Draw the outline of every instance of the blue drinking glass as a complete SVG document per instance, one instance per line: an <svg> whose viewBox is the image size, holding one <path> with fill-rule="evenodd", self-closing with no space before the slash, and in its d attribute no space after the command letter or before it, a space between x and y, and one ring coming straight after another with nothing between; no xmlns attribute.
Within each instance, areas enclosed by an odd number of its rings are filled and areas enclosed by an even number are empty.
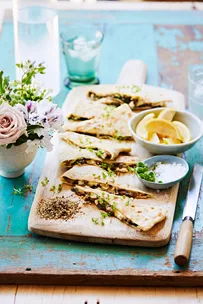
<svg viewBox="0 0 203 304"><path fill-rule="evenodd" d="M93 84L99 84L98 73L98 69L100 56L100 52L103 39L104 35L96 26L76 25L78 26L69 26L65 33L61 33L62 49L64 56L66 64L68 75L64 82L67 87L72 88L77 86Z"/></svg>

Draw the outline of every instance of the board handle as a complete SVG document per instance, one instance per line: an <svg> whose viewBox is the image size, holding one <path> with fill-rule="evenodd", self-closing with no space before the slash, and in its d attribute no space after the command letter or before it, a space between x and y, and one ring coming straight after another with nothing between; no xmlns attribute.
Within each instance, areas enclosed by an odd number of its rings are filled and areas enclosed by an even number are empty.
<svg viewBox="0 0 203 304"><path fill-rule="evenodd" d="M145 63L143 61L139 60L128 60L124 65L121 71L117 81L117 84L122 85L126 85L126 84L130 85L132 84L137 85L141 85L145 83L147 75L147 67Z"/></svg>
<svg viewBox="0 0 203 304"><path fill-rule="evenodd" d="M175 251L174 260L177 265L182 266L188 263L190 255L192 243L193 229L193 221L189 219L185 219L182 224L179 232Z"/></svg>

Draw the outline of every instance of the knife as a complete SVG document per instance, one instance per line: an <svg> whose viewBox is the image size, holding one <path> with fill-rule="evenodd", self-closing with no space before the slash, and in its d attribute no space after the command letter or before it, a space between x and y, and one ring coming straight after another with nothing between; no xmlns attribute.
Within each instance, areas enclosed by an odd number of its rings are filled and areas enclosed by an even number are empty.
<svg viewBox="0 0 203 304"><path fill-rule="evenodd" d="M176 247L175 251L174 260L177 265L182 266L188 263L190 255L192 243L193 229L193 225L195 218L195 216L198 200L201 184L203 172L203 166L201 166L197 164L195 164L193 168L193 172L192 172L189 184L187 196L186 201L184 208L182 220L183 220L178 236Z"/></svg>

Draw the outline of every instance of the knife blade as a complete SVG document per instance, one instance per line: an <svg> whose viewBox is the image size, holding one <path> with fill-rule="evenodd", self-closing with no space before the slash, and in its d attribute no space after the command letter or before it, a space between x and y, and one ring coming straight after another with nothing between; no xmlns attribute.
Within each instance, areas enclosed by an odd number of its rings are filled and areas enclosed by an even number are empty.
<svg viewBox="0 0 203 304"><path fill-rule="evenodd" d="M192 172L189 184L186 201L184 208L182 220L183 220L178 236L175 252L174 259L175 263L181 266L185 265L188 262L190 255L192 243L193 227L193 223L195 219L196 210L197 208L198 200L201 184L203 173L203 166L196 164L195 164Z"/></svg>
<svg viewBox="0 0 203 304"><path fill-rule="evenodd" d="M199 194L203 172L203 168L201 165L195 164L193 170L190 180L188 190L186 202L185 207L184 205L183 218L182 216L183 222L186 217L191 217L194 222L195 216L198 200Z"/></svg>

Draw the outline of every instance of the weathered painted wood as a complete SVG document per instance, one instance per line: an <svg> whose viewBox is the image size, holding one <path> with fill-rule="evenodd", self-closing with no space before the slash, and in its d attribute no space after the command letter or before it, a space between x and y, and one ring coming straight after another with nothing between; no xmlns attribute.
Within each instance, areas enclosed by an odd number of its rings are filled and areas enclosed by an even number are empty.
<svg viewBox="0 0 203 304"><path fill-rule="evenodd" d="M191 66L197 65L203 65L203 44L202 40L203 34L203 25L198 25L194 26L192 25L182 26L170 25L164 26L156 25L156 40L158 49L159 67L159 81L161 86L174 89L179 91L185 94L187 105L188 87L188 72Z"/></svg>
<svg viewBox="0 0 203 304"><path fill-rule="evenodd" d="M172 234L172 239L169 245L158 249L152 249L123 247L69 242L30 235L27 229L27 219L34 194L29 194L26 198L13 195L13 187L20 187L27 183L31 183L36 187L43 165L45 152L39 151L37 157L31 166L27 168L24 176L14 180L0 179L0 282L9 283L27 283L44 284L48 283L77 284L88 284L163 285L203 285L203 216L202 193L199 202L195 224L193 247L189 266L181 269L173 263L173 257L177 235L180 226L182 213L188 182L188 178L181 184L180 188ZM79 12L66 12L60 11L60 30L65 30L69 23L82 18L105 27L105 38L102 50L100 77L102 83L112 83L116 81L121 67L126 60L140 58L147 63L149 72L148 83L156 85L159 81L163 86L178 88L185 93L187 86L187 60L192 64L202 64L202 36L203 12L115 12L111 11L101 12ZM13 39L12 23L6 22L0 34L0 68L14 76ZM186 153L186 158L191 167L195 162L203 164L203 139L195 147ZM61 53L61 93L54 99L61 106L68 92L63 86L63 79L66 75L65 65Z"/></svg>

